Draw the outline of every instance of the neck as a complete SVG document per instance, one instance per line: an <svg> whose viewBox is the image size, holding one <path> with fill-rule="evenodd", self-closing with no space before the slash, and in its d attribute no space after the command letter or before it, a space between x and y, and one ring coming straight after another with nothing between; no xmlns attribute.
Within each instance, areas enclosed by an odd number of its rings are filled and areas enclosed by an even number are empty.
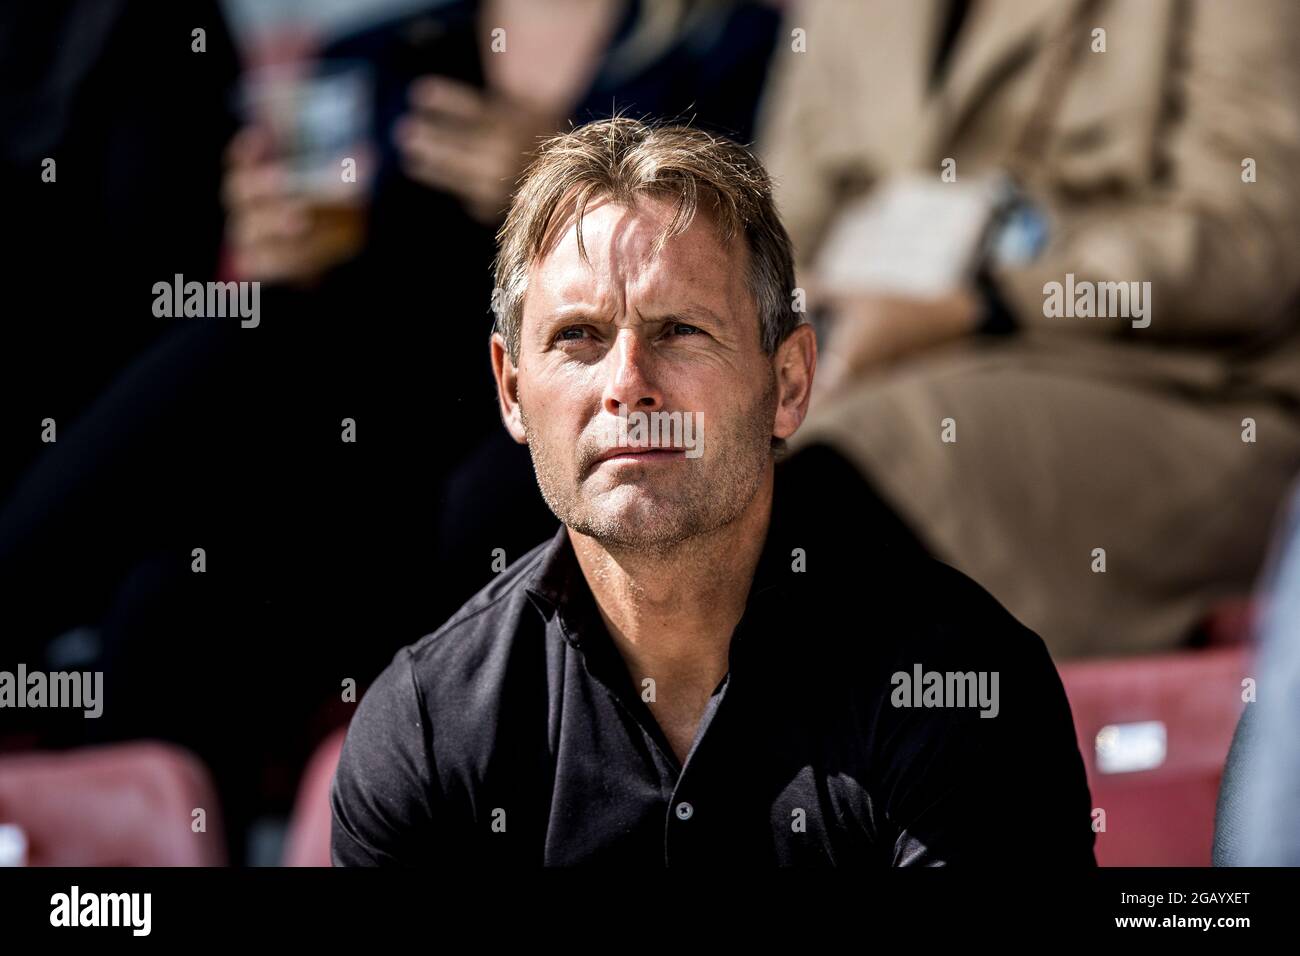
<svg viewBox="0 0 1300 956"><path fill-rule="evenodd" d="M727 673L731 635L742 616L767 533L772 508L773 478L771 469L746 509L732 523L687 540L668 553L612 549L593 538L568 530L575 553L611 637L634 674L658 675L694 681L711 688Z"/></svg>

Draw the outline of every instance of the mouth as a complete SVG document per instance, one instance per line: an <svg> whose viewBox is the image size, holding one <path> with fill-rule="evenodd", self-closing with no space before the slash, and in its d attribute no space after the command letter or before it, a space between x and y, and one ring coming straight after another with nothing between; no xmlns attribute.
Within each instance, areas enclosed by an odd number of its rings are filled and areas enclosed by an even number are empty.
<svg viewBox="0 0 1300 956"><path fill-rule="evenodd" d="M600 455L595 462L593 467L608 463L612 464L629 463L666 463L676 459L685 459L685 449L679 448L646 448L616 447L608 450Z"/></svg>

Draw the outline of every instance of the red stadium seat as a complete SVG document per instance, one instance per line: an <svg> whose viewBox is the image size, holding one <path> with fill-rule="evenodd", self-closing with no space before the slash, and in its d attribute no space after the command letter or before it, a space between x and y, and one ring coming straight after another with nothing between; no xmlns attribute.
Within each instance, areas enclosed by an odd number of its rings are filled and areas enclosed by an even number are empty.
<svg viewBox="0 0 1300 956"><path fill-rule="evenodd" d="M1217 794L1226 757L1243 706L1243 678L1249 675L1251 648L1241 645L1127 659L1064 662L1059 669L1073 712L1079 745L1085 759L1094 810L1104 810L1105 831L1097 833L1097 862L1107 866L1210 866Z"/></svg>
<svg viewBox="0 0 1300 956"><path fill-rule="evenodd" d="M196 757L181 748L160 742L144 741L55 752L45 751L0 755L0 823L16 824L26 833L29 866L223 866L226 858L218 801L209 774ZM205 810L204 832L194 832L194 809Z"/></svg>
<svg viewBox="0 0 1300 956"><path fill-rule="evenodd" d="M1212 607L1202 623L1200 629L1205 638L1206 643L1211 646L1229 646L1248 642L1252 637L1257 609L1255 600L1247 595L1223 600Z"/></svg>
<svg viewBox="0 0 1300 956"><path fill-rule="evenodd" d="M299 788L286 842L283 865L299 867L327 867L331 865L330 848L331 811L328 800L330 788L346 734L346 728L340 728L334 732L318 747L308 764Z"/></svg>

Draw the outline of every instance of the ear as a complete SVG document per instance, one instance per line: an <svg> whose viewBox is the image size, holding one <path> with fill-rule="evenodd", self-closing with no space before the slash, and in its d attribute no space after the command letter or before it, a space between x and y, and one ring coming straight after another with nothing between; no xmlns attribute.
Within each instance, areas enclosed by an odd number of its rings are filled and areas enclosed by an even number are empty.
<svg viewBox="0 0 1300 956"><path fill-rule="evenodd" d="M518 398L518 370L510 359L503 336L499 333L493 333L490 346L492 367L497 386L499 403L504 423L511 436L520 444L526 443L526 435L522 420Z"/></svg>
<svg viewBox="0 0 1300 956"><path fill-rule="evenodd" d="M773 428L774 438L787 439L797 431L806 416L817 362L817 348L815 335L810 324L804 323L794 329L778 347L773 359L777 380L777 393L778 401Z"/></svg>

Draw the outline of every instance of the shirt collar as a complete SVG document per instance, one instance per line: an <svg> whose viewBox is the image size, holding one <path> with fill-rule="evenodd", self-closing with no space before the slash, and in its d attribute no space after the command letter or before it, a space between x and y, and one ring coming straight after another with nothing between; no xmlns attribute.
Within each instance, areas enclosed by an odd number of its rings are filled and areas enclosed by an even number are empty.
<svg viewBox="0 0 1300 956"><path fill-rule="evenodd" d="M538 612L548 621L564 606L575 592L589 589L583 577L565 525L561 524L542 553L541 560L527 578L525 591Z"/></svg>

